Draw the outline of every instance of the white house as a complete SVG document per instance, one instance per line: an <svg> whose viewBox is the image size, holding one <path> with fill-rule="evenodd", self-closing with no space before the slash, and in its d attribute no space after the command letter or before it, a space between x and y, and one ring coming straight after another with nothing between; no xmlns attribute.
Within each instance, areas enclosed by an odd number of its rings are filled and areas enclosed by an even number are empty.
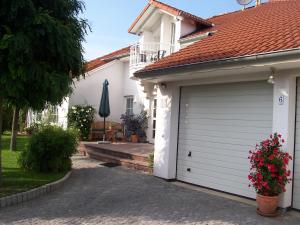
<svg viewBox="0 0 300 225"><path fill-rule="evenodd" d="M293 172L293 180L287 187L287 192L282 195L281 207L292 207L300 210L300 105L298 100L300 96L300 38L300 0L271 0L266 3L251 7L246 9L209 18L194 26L190 23L189 35L182 36L182 24L186 24L183 12L176 15L174 8L164 5L157 12L161 17L161 29L165 29L164 21L172 21L172 32L176 34L175 44L180 50L136 72L134 76L140 80L151 99L152 92L156 92L157 106L154 175L167 179L174 179L246 197L255 198L255 192L248 187L247 175L249 170L248 152L258 142L266 138L273 132L280 132L285 139L284 149L290 153L295 160L288 165ZM142 30L151 27L146 21L152 21L155 15L154 6L148 6L140 17L133 30Z"/></svg>
<svg viewBox="0 0 300 225"><path fill-rule="evenodd" d="M270 0L262 5L257 0L257 6L238 11L204 19L155 0L151 0L130 27L129 32L139 36L139 43L89 62L86 78L76 82L74 92L70 99L70 106L78 104L89 104L98 109L103 80L108 79L110 83L111 116L108 120L118 121L121 114L129 110L137 114L141 109L148 110L150 117L148 133L149 142L155 142L154 175L166 179L174 179L250 198L255 198L255 192L248 187L247 175L249 170L248 153L258 142L267 137L273 132L280 132L286 140L284 147L295 159L289 166L293 173L293 180L287 187L287 192L282 195L281 207L292 207L300 210L300 122L300 105L297 100L300 96L300 58L300 0Z"/></svg>
<svg viewBox="0 0 300 225"><path fill-rule="evenodd" d="M146 86L133 76L135 72L177 51L181 48L180 38L195 31L200 27L204 29L210 27L211 23L201 18L171 7L156 1L150 1L142 12L133 23L129 29L129 32L139 36L139 41L131 46L121 49L91 61L87 65L87 71L84 77L78 81L75 80L74 91L70 98L70 107L77 105L91 105L98 111L102 89L102 84L106 78L109 82L111 114L108 118L109 121L120 122L121 113L130 112L136 114L144 110L148 111L150 117L149 122L149 128L147 133L148 141L154 143L156 128L156 108L157 104L156 93L153 87ZM184 39L183 43L185 45L194 40ZM98 116L96 120L101 120ZM207 36L207 33L202 36Z"/></svg>

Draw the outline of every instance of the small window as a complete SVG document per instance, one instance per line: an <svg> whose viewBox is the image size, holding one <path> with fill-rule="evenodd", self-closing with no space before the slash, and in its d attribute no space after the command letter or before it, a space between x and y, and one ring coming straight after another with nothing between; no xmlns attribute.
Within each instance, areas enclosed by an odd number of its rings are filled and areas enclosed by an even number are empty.
<svg viewBox="0 0 300 225"><path fill-rule="evenodd" d="M156 124L157 108L157 99L154 99L153 102L153 107L152 111L153 111L152 117L153 115L152 121L153 119L152 124L153 124L152 129L152 138L155 139L156 133Z"/></svg>
<svg viewBox="0 0 300 225"><path fill-rule="evenodd" d="M126 97L126 114L129 115L133 115L133 105L134 99L131 95L131 97Z"/></svg>
<svg viewBox="0 0 300 225"><path fill-rule="evenodd" d="M57 124L58 122L58 107L56 106L50 105L48 108L48 119L50 123Z"/></svg>
<svg viewBox="0 0 300 225"><path fill-rule="evenodd" d="M176 26L173 22L172 24L171 29L171 44L170 53L173 53L174 51L175 40L176 30Z"/></svg>

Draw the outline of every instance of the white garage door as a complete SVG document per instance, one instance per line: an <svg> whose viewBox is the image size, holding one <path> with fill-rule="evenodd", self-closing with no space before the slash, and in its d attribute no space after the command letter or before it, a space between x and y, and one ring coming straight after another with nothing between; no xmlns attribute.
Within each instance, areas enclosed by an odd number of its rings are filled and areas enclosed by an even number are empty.
<svg viewBox="0 0 300 225"><path fill-rule="evenodd" d="M181 94L179 131L178 148L177 179L179 180L247 197L254 198L255 194L248 186L248 176L249 168L248 151L254 147L256 143L269 136L272 131L273 99L273 86L264 81L258 82L248 82L225 84L182 87Z"/></svg>
<svg viewBox="0 0 300 225"><path fill-rule="evenodd" d="M297 110L296 121L296 127L295 150L295 159L294 178L294 185L293 190L294 188L293 195L293 207L297 209L300 209L300 79L297 79L297 107L296 112Z"/></svg>

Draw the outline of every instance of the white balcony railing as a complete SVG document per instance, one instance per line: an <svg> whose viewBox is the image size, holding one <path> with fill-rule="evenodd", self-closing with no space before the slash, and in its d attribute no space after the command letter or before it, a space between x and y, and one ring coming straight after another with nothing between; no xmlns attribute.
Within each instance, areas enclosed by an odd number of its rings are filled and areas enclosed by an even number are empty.
<svg viewBox="0 0 300 225"><path fill-rule="evenodd" d="M137 43L139 44L132 45L130 51L130 66L133 67L138 67L145 66L161 59L173 53L174 51L174 46L170 44L154 43L149 43L141 44Z"/></svg>

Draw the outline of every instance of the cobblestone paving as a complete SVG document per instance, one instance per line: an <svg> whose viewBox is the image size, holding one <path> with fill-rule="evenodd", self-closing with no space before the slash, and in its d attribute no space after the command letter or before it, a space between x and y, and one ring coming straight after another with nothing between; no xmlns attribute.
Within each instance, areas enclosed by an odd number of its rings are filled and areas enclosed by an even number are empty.
<svg viewBox="0 0 300 225"><path fill-rule="evenodd" d="M47 195L23 204L7 208L0 210L0 224L70 224L74 225L81 224L100 224L106 225L129 224L189 224L222 225L243 224L252 225L256 224L263 225L269 225L300 224L300 217L296 214L292 214L288 213L278 218L274 219L264 218L256 215L255 207L219 197L210 195L204 193L183 188L154 177L130 170L119 167L109 168L99 166L99 162L89 160L80 156L74 157L74 171L70 178L61 189Z"/></svg>

